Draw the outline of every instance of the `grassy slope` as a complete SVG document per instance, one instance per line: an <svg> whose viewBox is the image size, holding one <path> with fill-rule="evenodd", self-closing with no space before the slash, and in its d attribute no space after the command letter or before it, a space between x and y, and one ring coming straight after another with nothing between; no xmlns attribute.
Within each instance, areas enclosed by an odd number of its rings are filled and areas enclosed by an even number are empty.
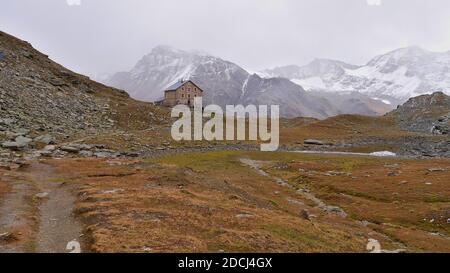
<svg viewBox="0 0 450 273"><path fill-rule="evenodd" d="M78 205L78 213L89 226L88 231L93 251L158 252L240 252L325 252L364 252L368 237L378 239L386 250L402 248L402 244L410 251L450 251L448 239L430 233L435 232L450 236L447 223L450 193L446 186L449 176L448 171L430 173L426 169L449 166L449 160L429 160L425 161L355 157L303 155L287 153L231 152L212 152L208 153L182 154L144 161L107 161L86 159L52 162L64 174L66 179L79 183L82 199ZM345 219L325 213L291 189L277 185L272 179L260 175L238 162L243 157L266 161L266 170L273 175L285 179L295 187L309 189L328 204L342 206L350 216ZM317 216L311 221L304 219L300 213L304 209ZM351 173L328 176L327 171ZM358 220L366 220L372 222L366 227ZM397 176L389 176L394 171ZM434 181L429 186L427 181Z"/></svg>

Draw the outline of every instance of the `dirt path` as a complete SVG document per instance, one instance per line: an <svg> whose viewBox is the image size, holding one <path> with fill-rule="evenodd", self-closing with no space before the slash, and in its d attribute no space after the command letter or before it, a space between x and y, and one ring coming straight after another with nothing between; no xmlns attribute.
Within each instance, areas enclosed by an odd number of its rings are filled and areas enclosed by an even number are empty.
<svg viewBox="0 0 450 273"><path fill-rule="evenodd" d="M74 196L70 182L64 183L56 173L51 165L40 163L34 160L30 166L20 172L20 176L9 178L6 182L10 184L12 188L11 192L7 194L0 207L0 252L28 252L51 253L66 253L70 251L66 249L69 242L77 241L78 242L82 233L82 225L73 214L76 197ZM26 237L22 241L19 237Z"/></svg>
<svg viewBox="0 0 450 273"><path fill-rule="evenodd" d="M66 249L67 244L72 241L78 241L82 232L82 228L81 224L74 216L73 212L76 199L71 190L71 185L57 180L58 176L55 174L52 166L45 164L34 162L27 170L30 174L32 179L37 187L42 199L39 208L39 227L37 235L37 247L36 251L42 253L55 253L68 252Z"/></svg>

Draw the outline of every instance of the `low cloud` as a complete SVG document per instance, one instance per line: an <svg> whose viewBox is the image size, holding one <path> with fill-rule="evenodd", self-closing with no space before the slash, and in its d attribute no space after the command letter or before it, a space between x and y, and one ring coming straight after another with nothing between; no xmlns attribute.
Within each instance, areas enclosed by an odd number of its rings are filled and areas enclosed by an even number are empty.
<svg viewBox="0 0 450 273"><path fill-rule="evenodd" d="M64 65L81 73L92 75L129 69L156 45L165 44L184 49L199 49L240 64L249 69L255 70L287 64L304 64L316 57L337 59L356 64L363 64L374 56L403 46L416 45L432 50L450 50L450 44L450 0L401 0L391 1L369 0L219 0L92 0L88 1L72 0L22 0L18 1L5 1L0 10L0 24L3 30L31 42L36 47Z"/></svg>

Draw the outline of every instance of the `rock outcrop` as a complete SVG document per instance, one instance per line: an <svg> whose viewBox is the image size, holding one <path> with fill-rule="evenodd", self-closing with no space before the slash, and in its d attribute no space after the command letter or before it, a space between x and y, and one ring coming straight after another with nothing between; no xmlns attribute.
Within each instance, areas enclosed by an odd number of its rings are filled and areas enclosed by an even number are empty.
<svg viewBox="0 0 450 273"><path fill-rule="evenodd" d="M406 103L400 106L395 110L387 115L394 118L403 129L415 132L430 133L442 135L449 134L450 128L450 96L448 96L442 92L437 92L430 95L423 95L409 99Z"/></svg>

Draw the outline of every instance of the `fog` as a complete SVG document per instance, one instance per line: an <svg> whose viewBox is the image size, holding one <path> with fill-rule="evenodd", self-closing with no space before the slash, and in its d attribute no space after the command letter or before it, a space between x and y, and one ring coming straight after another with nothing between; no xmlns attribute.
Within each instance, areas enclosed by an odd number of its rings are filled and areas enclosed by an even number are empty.
<svg viewBox="0 0 450 273"><path fill-rule="evenodd" d="M162 44L182 49L198 49L237 63L248 69L256 70L289 64L305 64L317 57L336 59L356 64L363 64L376 55L401 47L416 45L434 51L450 51L450 1L446 0L176 0L80 0L58 0L3 0L0 6L0 30L31 42L35 48L49 55L54 60L78 72L93 76L130 69L144 54L149 53L154 46Z"/></svg>

